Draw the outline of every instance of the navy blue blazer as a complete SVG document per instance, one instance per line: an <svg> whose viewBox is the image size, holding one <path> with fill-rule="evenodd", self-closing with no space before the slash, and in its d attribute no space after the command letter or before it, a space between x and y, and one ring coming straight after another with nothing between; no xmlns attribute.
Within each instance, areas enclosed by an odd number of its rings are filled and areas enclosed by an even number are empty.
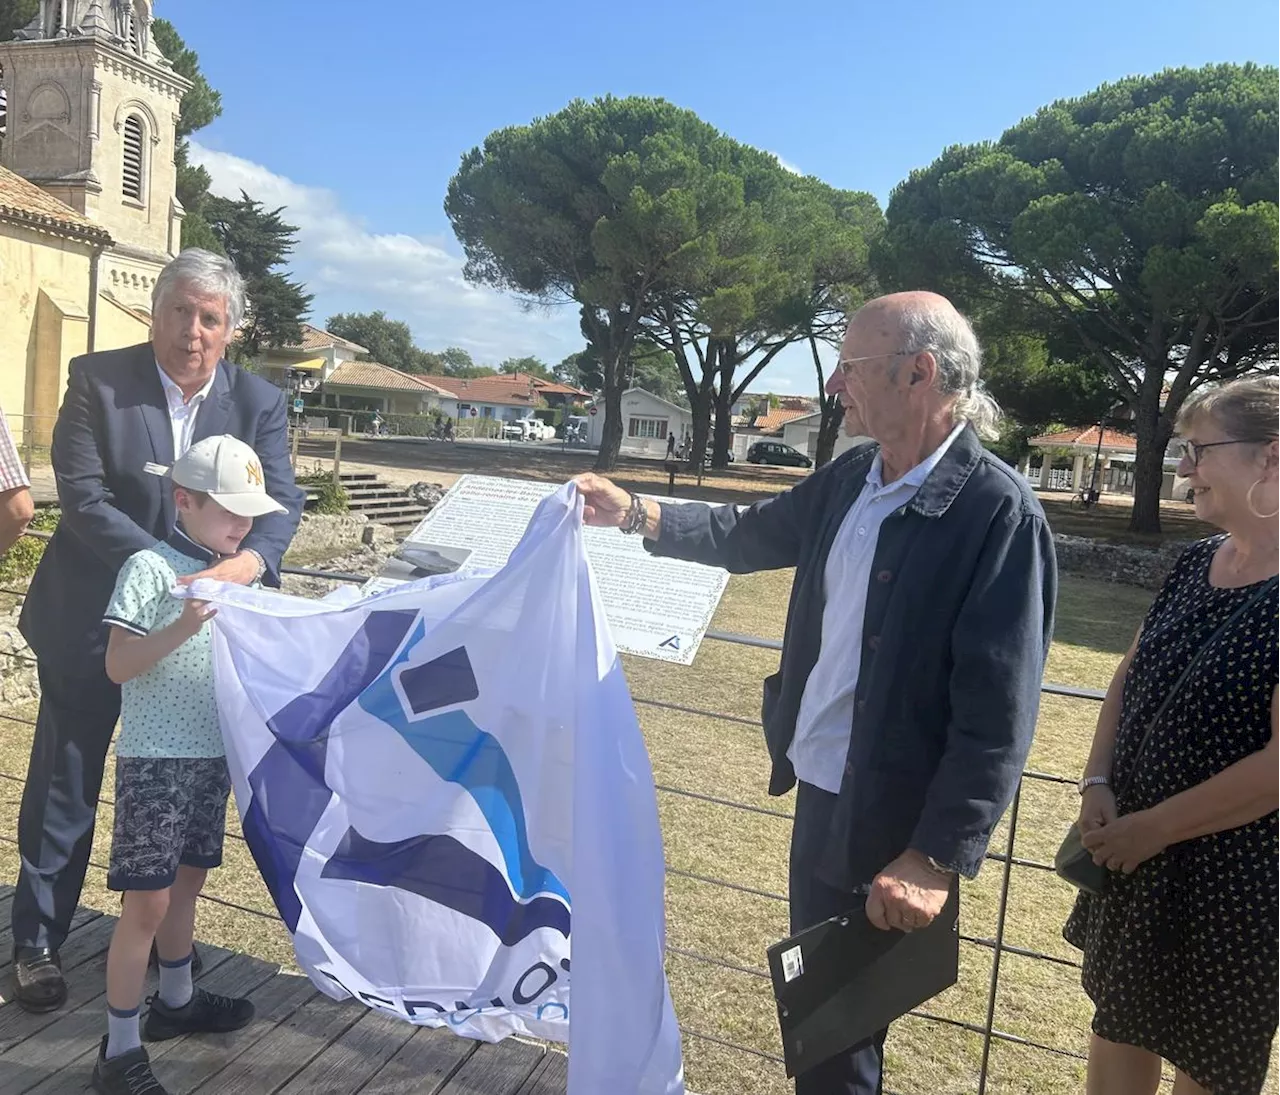
<svg viewBox="0 0 1280 1095"><path fill-rule="evenodd" d="M880 528L868 589L851 738L833 821L818 873L831 885L850 892L865 884L903 851L911 847L968 876L976 874L997 821L1013 797L1032 741L1056 598L1056 561L1052 537L1038 501L1021 476L983 448L971 427L961 433L909 503L890 514ZM867 444L851 450L785 492L744 509L733 506L663 505L659 540L644 545L657 554L722 566L735 573L796 567L779 671L764 683L763 726L773 765L769 793L780 795L796 783L786 752L794 736L800 700L820 647L826 561L839 526L863 487L878 446Z"/></svg>
<svg viewBox="0 0 1280 1095"><path fill-rule="evenodd" d="M62 515L33 578L20 619L21 632L43 665L68 675L88 675L103 665L107 631L101 620L121 566L129 556L168 537L176 520L170 480L143 471L146 462L170 466L174 459L171 419L150 342L136 346L84 355L71 360L67 392L54 428L51 455ZM278 585L280 563L300 520L305 495L295 484L288 451L285 394L269 382L221 360L211 389L196 417L193 440L228 433L252 446L262 461L267 492L289 511L258 518L243 545L259 552L267 564L266 584Z"/></svg>

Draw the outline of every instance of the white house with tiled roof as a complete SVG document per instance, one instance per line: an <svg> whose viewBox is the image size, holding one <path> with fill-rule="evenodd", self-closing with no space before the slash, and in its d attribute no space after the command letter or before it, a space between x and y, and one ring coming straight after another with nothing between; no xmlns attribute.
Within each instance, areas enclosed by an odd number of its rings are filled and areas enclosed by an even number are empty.
<svg viewBox="0 0 1280 1095"><path fill-rule="evenodd" d="M821 411L788 418L783 424L779 432L780 439L786 444L807 455L812 459L816 458L818 436L821 424ZM840 455L856 445L868 441L866 437L849 437L842 426L837 434L832 454L833 458Z"/></svg>
<svg viewBox="0 0 1280 1095"><path fill-rule="evenodd" d="M324 379L344 362L355 360L358 355L367 353L366 348L311 324L302 323L302 336L295 345L266 349L256 367L260 375L281 387L306 396L318 391Z"/></svg>
<svg viewBox="0 0 1280 1095"><path fill-rule="evenodd" d="M567 406L590 398L589 394L579 389L522 373L467 378L432 376L425 379L450 395L455 403L454 418L490 418L503 421L516 421L528 417L539 408Z"/></svg>
<svg viewBox="0 0 1280 1095"><path fill-rule="evenodd" d="M322 405L329 409L376 410L389 414L415 415L435 410L456 418L456 405L450 393L437 386L427 377L409 374L376 362L346 360L326 375L321 388Z"/></svg>
<svg viewBox="0 0 1280 1095"><path fill-rule="evenodd" d="M1021 463L1020 470L1039 490L1079 492L1093 487L1101 493L1119 493L1132 494L1137 446L1135 435L1127 431L1108 427L1101 430L1095 425L1064 429L1029 439L1029 451ZM1175 475L1179 459L1171 444L1164 457L1164 479L1161 496L1166 499L1181 499L1185 493L1185 482Z"/></svg>
<svg viewBox="0 0 1280 1095"><path fill-rule="evenodd" d="M679 406L643 389L634 387L623 393L621 399L623 434L620 450L623 454L662 458L666 453L669 435L674 435L677 447L686 435L692 433L692 414L690 410ZM587 425L587 443L593 447L600 447L605 416L602 396L593 402Z"/></svg>

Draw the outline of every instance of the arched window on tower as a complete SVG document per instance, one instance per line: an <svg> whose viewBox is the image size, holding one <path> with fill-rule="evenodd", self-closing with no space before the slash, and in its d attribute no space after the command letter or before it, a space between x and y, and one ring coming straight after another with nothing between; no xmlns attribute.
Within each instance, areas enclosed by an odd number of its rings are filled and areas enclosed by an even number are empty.
<svg viewBox="0 0 1280 1095"><path fill-rule="evenodd" d="M122 190L125 197L140 201L143 197L143 181L144 129L141 119L136 114L126 117L123 128L123 183Z"/></svg>

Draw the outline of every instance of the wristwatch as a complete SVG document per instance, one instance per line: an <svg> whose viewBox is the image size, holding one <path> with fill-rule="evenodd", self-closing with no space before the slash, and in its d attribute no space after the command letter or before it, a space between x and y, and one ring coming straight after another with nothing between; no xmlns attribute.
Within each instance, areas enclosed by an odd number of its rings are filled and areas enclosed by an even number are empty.
<svg viewBox="0 0 1280 1095"><path fill-rule="evenodd" d="M1082 777L1078 782L1078 791L1081 796L1090 788L1096 786L1111 786L1111 777L1100 775Z"/></svg>
<svg viewBox="0 0 1280 1095"><path fill-rule="evenodd" d="M940 875L950 877L956 873L954 870L942 864L931 856L926 855L925 857L927 864L931 870Z"/></svg>
<svg viewBox="0 0 1280 1095"><path fill-rule="evenodd" d="M266 573L267 569L267 565L263 556L257 551L253 549L242 549L247 553L254 557L257 561L258 567L257 571L250 583L250 585L260 582Z"/></svg>

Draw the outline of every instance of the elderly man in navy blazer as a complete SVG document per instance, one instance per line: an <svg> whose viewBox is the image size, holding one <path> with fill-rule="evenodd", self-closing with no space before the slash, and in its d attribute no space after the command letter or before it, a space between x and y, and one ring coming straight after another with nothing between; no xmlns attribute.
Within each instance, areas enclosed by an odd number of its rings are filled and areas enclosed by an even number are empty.
<svg viewBox="0 0 1280 1095"><path fill-rule="evenodd" d="M969 324L944 297L905 292L871 301L852 318L828 389L846 408L845 430L872 437L788 490L748 508L661 504L637 498L596 475L578 477L587 522L641 534L648 550L741 572L796 567L779 673L764 682L763 725L772 763L771 794L797 786L789 878L792 930L799 931L860 904L876 928L912 931L939 915L955 875L976 875L994 827L1014 794L1032 739L1056 593L1055 549L1041 507L1021 476L982 448L979 433L994 434L1000 411L979 385L980 347ZM796 1077L797 1095L872 1095L882 1090L883 1030L867 1042Z"/></svg>
<svg viewBox="0 0 1280 1095"><path fill-rule="evenodd" d="M170 535L175 520L172 490L167 480L143 470L148 463L167 467L195 441L227 432L251 445L261 458L268 491L288 512L259 519L238 554L218 561L205 576L230 582L279 584L280 561L298 525L305 496L295 484L289 458L284 392L222 359L244 312L244 283L230 261L208 252L190 248L164 267L153 290L152 342L124 349L89 354L71 361L68 388L53 434L52 457L62 515L32 581L19 626L37 657L41 700L19 821L21 867L11 911L19 1003L31 1011L53 1011L67 998L58 955L78 902L88 862L106 755L120 708L120 689L105 677L106 631L101 620L119 568L130 555Z"/></svg>

